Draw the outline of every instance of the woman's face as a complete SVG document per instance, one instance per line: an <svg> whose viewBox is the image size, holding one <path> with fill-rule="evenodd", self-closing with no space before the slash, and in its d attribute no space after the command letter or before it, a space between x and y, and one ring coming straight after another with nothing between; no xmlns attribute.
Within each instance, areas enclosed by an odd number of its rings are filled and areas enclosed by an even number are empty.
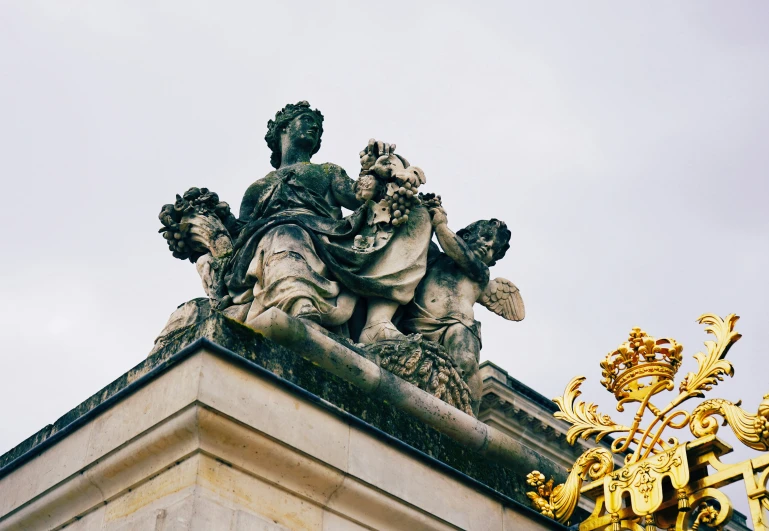
<svg viewBox="0 0 769 531"><path fill-rule="evenodd" d="M282 135L286 135L291 144L296 144L311 150L316 146L320 138L320 127L315 118L310 113L303 113L292 120L283 131Z"/></svg>

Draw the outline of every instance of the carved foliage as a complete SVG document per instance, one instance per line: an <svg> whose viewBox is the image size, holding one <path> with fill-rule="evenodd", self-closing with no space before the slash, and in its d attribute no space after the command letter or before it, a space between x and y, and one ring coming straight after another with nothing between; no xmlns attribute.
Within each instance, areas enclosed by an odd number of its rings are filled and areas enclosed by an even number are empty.
<svg viewBox="0 0 769 531"><path fill-rule="evenodd" d="M527 483L538 490L527 492L527 496L532 500L532 505L543 514L557 520L562 523L566 523L573 513L578 503L583 482L589 477L592 480L597 480L612 472L614 465L613 457L609 450L600 447L587 450L575 462L565 483L553 487L553 480L545 481L545 476L536 470L527 475Z"/></svg>
<svg viewBox="0 0 769 531"><path fill-rule="evenodd" d="M729 314L725 320L714 314L703 314L697 322L706 324L706 332L715 335L716 341L706 341L705 344L708 354L698 353L694 355L699 365L698 373L689 373L680 384L680 391L692 397L704 397L703 392L711 390L712 386L723 380L724 376L733 376L734 372L732 364L724 358L731 347L742 335L734 331L734 325L739 318L734 314Z"/></svg>
<svg viewBox="0 0 769 531"><path fill-rule="evenodd" d="M597 442L610 433L621 431L630 431L629 427L617 424L607 415L597 412L597 405L582 401L576 404L576 400L581 394L579 388L586 377L576 377L569 382L563 396L552 399L559 407L560 411L554 413L555 418L564 420L572 425L567 432L567 441L572 445L579 436L586 439L595 434Z"/></svg>
<svg viewBox="0 0 769 531"><path fill-rule="evenodd" d="M761 451L769 450L769 395L765 395L757 414L751 414L739 407L739 402L735 404L725 399L710 399L703 402L691 412L690 427L693 436L700 437L716 434L720 426L714 415L720 415L742 443L753 449Z"/></svg>

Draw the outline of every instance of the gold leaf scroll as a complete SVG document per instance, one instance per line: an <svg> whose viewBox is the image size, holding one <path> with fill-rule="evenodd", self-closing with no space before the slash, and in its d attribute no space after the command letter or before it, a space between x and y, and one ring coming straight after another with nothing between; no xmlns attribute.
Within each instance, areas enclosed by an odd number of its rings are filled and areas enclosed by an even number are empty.
<svg viewBox="0 0 769 531"><path fill-rule="evenodd" d="M741 442L750 448L761 451L769 450L769 422L762 412L766 411L769 403L768 394L759 408L759 414L755 415L748 413L736 404L724 399L711 399L703 402L692 411L690 422L690 429L694 436L699 438L708 435L715 435L720 427L713 415L720 415L730 427Z"/></svg>
<svg viewBox="0 0 769 531"><path fill-rule="evenodd" d="M694 355L699 365L699 371L695 374L690 372L681 383L680 390L687 398L696 397L704 397L704 391L708 391L726 376L733 376L734 372L732 364L724 358L732 345L742 336L734 330L734 325L739 318L734 314L729 314L725 320L714 314L704 314L697 320L701 324L706 324L706 332L715 335L716 341L706 341L707 355L700 352Z"/></svg>
<svg viewBox="0 0 769 531"><path fill-rule="evenodd" d="M586 377L574 377L567 386L562 397L552 399L559 407L560 411L554 413L554 417L565 421L572 425L567 432L567 442L573 445L577 438L581 436L586 440L595 433L597 442L607 435L614 432L629 432L631 428L617 424L607 415L599 413L595 404L582 401L575 404L576 399L582 394L579 388Z"/></svg>
<svg viewBox="0 0 769 531"><path fill-rule="evenodd" d="M609 450L599 447L586 450L575 462L565 483L557 486L553 489L550 501L554 518L561 523L566 523L573 513L578 503L583 482L589 477L593 480L601 479L612 472L614 467L613 455Z"/></svg>

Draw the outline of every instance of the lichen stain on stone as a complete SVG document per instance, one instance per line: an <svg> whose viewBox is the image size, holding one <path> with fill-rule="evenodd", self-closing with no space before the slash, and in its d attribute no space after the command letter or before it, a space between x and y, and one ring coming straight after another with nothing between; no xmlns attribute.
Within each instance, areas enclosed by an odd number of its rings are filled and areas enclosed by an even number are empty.
<svg viewBox="0 0 769 531"><path fill-rule="evenodd" d="M109 522L127 517L146 506L164 497L194 486L195 482L195 474L185 469L196 465L195 460L188 459L180 463L177 463L153 477L145 483L108 504L105 516L105 521Z"/></svg>
<svg viewBox="0 0 769 531"><path fill-rule="evenodd" d="M238 506L245 507L264 517L269 518L279 525L298 530L311 530L317 528L316 523L308 520L305 516L289 507L306 506L312 511L315 507L307 504L302 500L289 495L280 489L261 481L257 478L236 470L230 466L223 468L219 462L205 461L198 471L199 484L223 499L227 500ZM274 494L282 498L283 503L276 503L274 498L264 496L260 489L269 489ZM258 482L260 488L254 488L252 494L247 487L247 482ZM234 477L242 474L244 478Z"/></svg>
<svg viewBox="0 0 769 531"><path fill-rule="evenodd" d="M176 331L157 345L154 353L130 372L135 379L168 362L173 363L175 355L182 349L203 337L272 372L401 441L496 490L527 505L529 500L518 486L530 470L537 469L561 482L566 479L563 470L550 461L531 453L523 452L520 456L520 463L503 466L456 442L426 425L422 421L399 409L387 400L369 395L362 390L305 360L300 356L266 339L251 329L215 311L208 318L193 325ZM112 396L128 385L128 375L124 375L101 391L0 458L0 466L4 466L20 455L33 453L35 448L53 434L84 415L100 404L105 396Z"/></svg>

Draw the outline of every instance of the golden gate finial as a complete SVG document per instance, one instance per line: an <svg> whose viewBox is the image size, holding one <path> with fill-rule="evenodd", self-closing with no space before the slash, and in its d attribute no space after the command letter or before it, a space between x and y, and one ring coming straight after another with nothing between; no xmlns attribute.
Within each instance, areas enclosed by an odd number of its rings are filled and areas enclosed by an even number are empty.
<svg viewBox="0 0 769 531"><path fill-rule="evenodd" d="M565 484L553 487L537 470L527 477L527 482L537 490L528 493L536 509L564 523L570 519L581 493L596 499L596 510L580 527L581 531L609 528L616 531L628 524L639 526L642 520L648 531L660 528L687 531L701 528L718 529L731 518L732 503L716 488L745 478L755 530L769 531L769 521L763 513L769 506L766 484L769 474L769 454L735 465L722 464L718 458L732 449L715 437L720 425L713 416L720 415L743 444L760 451L769 451L769 395L765 396L754 416L726 399L703 400L691 413L678 407L692 398L701 398L726 376L734 376L733 366L725 357L729 349L742 336L733 329L738 317L732 313L724 319L712 314L706 314L697 319L716 340L705 341L706 351L693 355L699 366L696 373L688 373L679 385L679 393L661 408L651 402L662 392L675 390L674 380L682 361L682 346L672 339L652 337L639 328L632 328L628 339L602 361L602 385L617 398L617 411L623 411L628 404L639 404L630 426L618 424L607 415L598 412L596 404L577 400L584 377L576 377L569 382L562 396L554 399L559 408L554 416L571 424L566 438L571 445L580 437L598 442L607 434L616 434L609 448L598 446L583 453L572 468ZM663 438L663 431L688 427L696 439L682 444L674 437ZM614 455L624 456L624 467L614 471ZM707 464L718 470L717 476L707 476ZM662 487L668 481L673 490ZM588 477L593 481L583 486Z"/></svg>

